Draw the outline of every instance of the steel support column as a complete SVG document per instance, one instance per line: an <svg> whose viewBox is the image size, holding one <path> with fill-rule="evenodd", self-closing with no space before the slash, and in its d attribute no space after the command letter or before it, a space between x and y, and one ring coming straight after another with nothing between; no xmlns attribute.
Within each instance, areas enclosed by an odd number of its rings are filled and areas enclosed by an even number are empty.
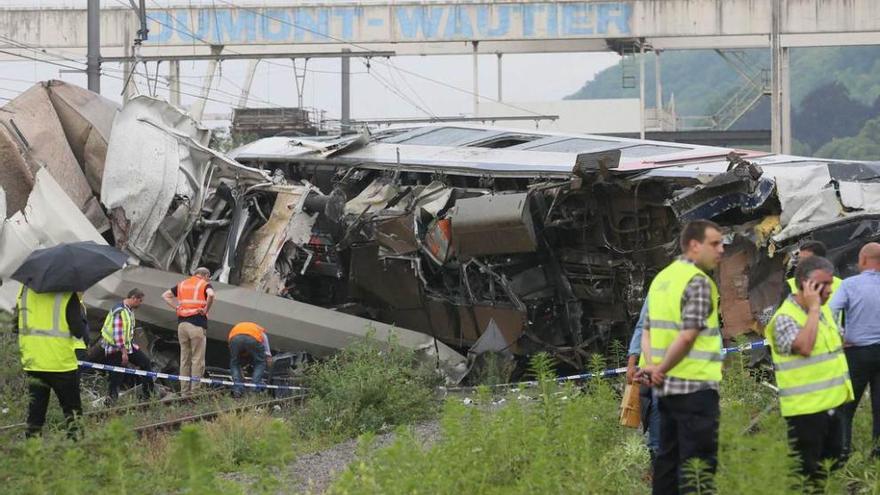
<svg viewBox="0 0 880 495"><path fill-rule="evenodd" d="M771 16L771 34L770 39L771 43L771 153L790 153L790 109L788 63L788 50L783 48L780 35L782 19L782 12L780 0L773 0Z"/></svg>
<svg viewBox="0 0 880 495"><path fill-rule="evenodd" d="M347 130L351 124L350 100L351 90L350 57L345 56L341 58L341 125L343 130ZM350 49L343 49L343 52L350 52Z"/></svg>
<svg viewBox="0 0 880 495"><path fill-rule="evenodd" d="M658 112L663 109L662 82L661 74L660 57L660 51L654 51L655 61L654 71L655 73L655 106L658 110Z"/></svg>
<svg viewBox="0 0 880 495"><path fill-rule="evenodd" d="M497 55L497 102L503 102L503 83L502 64L502 60L503 54L499 52Z"/></svg>
<svg viewBox="0 0 880 495"><path fill-rule="evenodd" d="M645 139L646 121L645 94L645 55L644 44L640 42L639 65L639 80L640 102L640 139Z"/></svg>
<svg viewBox="0 0 880 495"><path fill-rule="evenodd" d="M245 78L240 98L238 104L239 109L247 107L249 96L255 75L257 67L260 61L259 59L253 59L249 61L246 71Z"/></svg>
<svg viewBox="0 0 880 495"><path fill-rule="evenodd" d="M479 42L475 41L473 43L473 99L474 97L473 106L473 112L474 116L479 116L479 69L478 48Z"/></svg>
<svg viewBox="0 0 880 495"><path fill-rule="evenodd" d="M87 9L87 72L88 89L96 93L100 93L100 68L101 62L100 39L100 0L88 0Z"/></svg>
<svg viewBox="0 0 880 495"><path fill-rule="evenodd" d="M180 76L180 63L176 60L169 61L169 74L168 78L169 84L169 100L171 104L177 107L181 107Z"/></svg>
<svg viewBox="0 0 880 495"><path fill-rule="evenodd" d="M208 100L219 60L217 59L208 60L208 65L206 71L205 78L201 92L201 94L193 104L190 110L190 114L196 121L200 121L203 117L206 104ZM212 46L212 51L219 55L222 50L222 47L216 46Z"/></svg>

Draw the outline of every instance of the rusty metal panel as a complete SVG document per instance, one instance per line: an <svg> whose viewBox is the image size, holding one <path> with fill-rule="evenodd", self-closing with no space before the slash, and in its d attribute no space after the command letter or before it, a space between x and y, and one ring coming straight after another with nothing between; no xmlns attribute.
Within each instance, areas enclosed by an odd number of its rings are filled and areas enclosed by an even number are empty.
<svg viewBox="0 0 880 495"><path fill-rule="evenodd" d="M378 255L378 246L374 244L353 247L351 251L350 278L352 293L355 297L383 304L393 308L402 309L413 309L422 307L422 300L419 280L412 263L409 259L389 258L380 259Z"/></svg>
<svg viewBox="0 0 880 495"><path fill-rule="evenodd" d="M528 193L487 195L473 198L463 198L458 200L451 214L453 247L458 257L468 257L484 255L533 252L537 249L536 235L529 207Z"/></svg>
<svg viewBox="0 0 880 495"><path fill-rule="evenodd" d="M382 220L376 225L376 240L381 246L398 255L409 254L418 250L418 241L415 234L414 227L414 214L407 214Z"/></svg>

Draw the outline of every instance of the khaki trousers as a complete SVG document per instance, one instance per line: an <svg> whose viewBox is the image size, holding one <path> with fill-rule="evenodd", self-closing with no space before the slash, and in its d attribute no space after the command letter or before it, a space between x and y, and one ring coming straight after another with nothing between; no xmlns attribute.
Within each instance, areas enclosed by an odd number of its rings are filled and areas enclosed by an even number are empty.
<svg viewBox="0 0 880 495"><path fill-rule="evenodd" d="M180 376L188 376L203 377L205 368L206 334L206 329L187 322L181 322L178 326L178 338L181 350L180 353ZM195 382L187 382L183 381L181 384L181 394L187 394L196 390L201 383Z"/></svg>

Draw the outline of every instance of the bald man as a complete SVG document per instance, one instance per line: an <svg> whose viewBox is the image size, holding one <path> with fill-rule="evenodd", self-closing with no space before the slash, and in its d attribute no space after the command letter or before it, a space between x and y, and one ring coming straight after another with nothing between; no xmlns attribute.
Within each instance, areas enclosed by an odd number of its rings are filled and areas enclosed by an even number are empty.
<svg viewBox="0 0 880 495"><path fill-rule="evenodd" d="M844 451L848 454L851 450L852 425L854 416L866 387L870 384L873 421L873 457L880 457L880 447L877 442L880 438L880 244L873 242L867 244L860 250L859 257L860 274L844 280L839 289L833 295L830 305L836 319L842 310L846 316L846 324L844 329L845 351L849 367L855 399L845 407Z"/></svg>

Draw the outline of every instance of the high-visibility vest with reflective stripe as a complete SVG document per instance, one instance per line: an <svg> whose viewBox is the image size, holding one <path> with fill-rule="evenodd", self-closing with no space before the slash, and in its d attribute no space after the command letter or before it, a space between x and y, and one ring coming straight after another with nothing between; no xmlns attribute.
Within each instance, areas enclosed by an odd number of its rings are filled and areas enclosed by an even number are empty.
<svg viewBox="0 0 880 495"><path fill-rule="evenodd" d="M127 350L130 347L133 336L133 331L135 324L135 319L131 311L123 305L108 313L103 324L101 334L104 342L111 345L117 345L114 335L114 316L120 315L123 326L123 342Z"/></svg>
<svg viewBox="0 0 880 495"><path fill-rule="evenodd" d="M87 348L84 338L78 338L72 337L73 349L76 350L83 350ZM78 296L82 312L83 319L86 319L86 309L85 305L82 300L81 292Z"/></svg>
<svg viewBox="0 0 880 495"><path fill-rule="evenodd" d="M206 286L208 285L208 281L194 276L180 282L177 287L177 296L179 304L177 310L178 317L186 317L193 316L202 312L207 308Z"/></svg>
<svg viewBox="0 0 880 495"><path fill-rule="evenodd" d="M713 280L693 264L676 260L657 275L650 286L648 297L648 310L652 365L661 363L669 347L679 334L682 325L681 306L682 298L689 283L696 276L706 277L710 285L712 309L706 321L706 329L700 332L690 351L679 363L665 374L669 376L684 379L710 381L720 381L722 376L722 340L719 327L718 306L718 290Z"/></svg>
<svg viewBox="0 0 880 495"><path fill-rule="evenodd" d="M814 348L809 357L793 354L782 355L778 351L774 335L777 318L781 315L790 316L801 328L807 323L808 315L801 307L787 298L776 312L765 330L766 337L769 343L775 371L781 412L783 416L792 416L816 413L837 407L852 400L854 396L848 370L848 366L842 347L842 340L827 305L821 309L823 317L820 319Z"/></svg>
<svg viewBox="0 0 880 495"><path fill-rule="evenodd" d="M230 331L228 336L228 340L232 341L232 338L238 335L247 335L262 343L264 339L265 329L255 323L249 322L242 322L235 325Z"/></svg>
<svg viewBox="0 0 880 495"><path fill-rule="evenodd" d="M63 372L76 370L78 366L76 357L73 350L71 333L66 318L66 307L72 296L72 292L38 293L23 286L18 295L17 301L19 309L18 323L19 331L19 344L23 369L29 371Z"/></svg>

